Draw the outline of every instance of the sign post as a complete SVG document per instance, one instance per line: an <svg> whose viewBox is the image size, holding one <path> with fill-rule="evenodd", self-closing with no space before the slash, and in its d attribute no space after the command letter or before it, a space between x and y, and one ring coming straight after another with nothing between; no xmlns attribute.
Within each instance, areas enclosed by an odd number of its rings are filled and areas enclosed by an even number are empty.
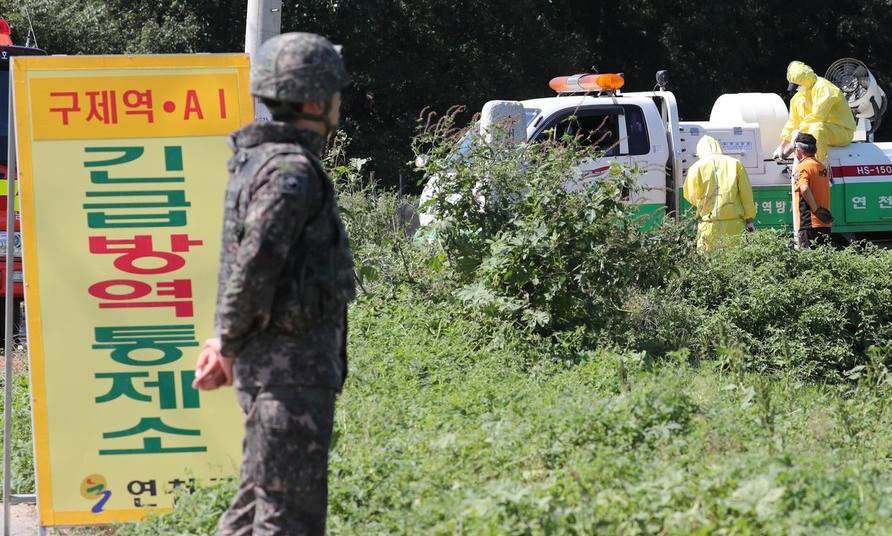
<svg viewBox="0 0 892 536"><path fill-rule="evenodd" d="M13 61L30 365L38 502L42 526L97 524L137 520L147 513L171 508L174 491L236 475L240 458L241 415L231 390L201 394L192 388L194 360L201 339L212 336L224 193L227 179L228 134L254 119L248 88L248 59L243 54L203 55L28 57Z"/></svg>
<svg viewBox="0 0 892 536"><path fill-rule="evenodd" d="M13 316L13 258L14 249L11 231L14 227L15 210L14 212L16 166L14 113L12 91L9 95L8 155L7 162L7 198L6 222L7 236L5 258L6 266L4 286L5 290L4 389L4 412L3 507L3 535L10 535L10 520L12 495L11 490L11 454L13 406L13 337L14 333Z"/></svg>

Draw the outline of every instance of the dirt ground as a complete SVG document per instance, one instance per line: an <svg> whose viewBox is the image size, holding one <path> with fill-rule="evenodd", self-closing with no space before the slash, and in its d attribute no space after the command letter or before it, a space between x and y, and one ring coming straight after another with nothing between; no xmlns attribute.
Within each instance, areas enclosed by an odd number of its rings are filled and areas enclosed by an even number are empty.
<svg viewBox="0 0 892 536"><path fill-rule="evenodd" d="M14 504L11 508L10 527L12 536L32 536L37 534L37 510L35 505L25 504ZM0 517L2 517L2 510L0 510Z"/></svg>

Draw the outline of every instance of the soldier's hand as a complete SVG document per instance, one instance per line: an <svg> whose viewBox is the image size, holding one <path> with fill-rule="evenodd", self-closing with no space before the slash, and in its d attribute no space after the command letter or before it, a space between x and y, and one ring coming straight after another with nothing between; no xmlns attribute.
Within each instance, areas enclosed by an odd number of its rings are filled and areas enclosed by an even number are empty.
<svg viewBox="0 0 892 536"><path fill-rule="evenodd" d="M223 386L228 386L232 384L233 377L232 372L232 359L222 355L220 351L220 341L217 339L208 339L205 343L197 359L195 377L193 384L193 388L201 390L213 390Z"/></svg>

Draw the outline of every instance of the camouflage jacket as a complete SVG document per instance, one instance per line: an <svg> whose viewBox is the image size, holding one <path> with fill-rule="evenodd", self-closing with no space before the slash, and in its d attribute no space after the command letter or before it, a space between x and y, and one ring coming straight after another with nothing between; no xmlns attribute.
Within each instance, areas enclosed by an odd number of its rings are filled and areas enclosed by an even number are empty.
<svg viewBox="0 0 892 536"><path fill-rule="evenodd" d="M231 136L234 154L229 163L230 177L226 194L217 305L216 327L224 355L235 358L234 370L236 386L300 385L340 389L347 372L345 343L346 335L346 306L355 296L354 266L344 227L339 215L332 182L321 167L317 154L325 142L321 136L281 122L254 122Z"/></svg>

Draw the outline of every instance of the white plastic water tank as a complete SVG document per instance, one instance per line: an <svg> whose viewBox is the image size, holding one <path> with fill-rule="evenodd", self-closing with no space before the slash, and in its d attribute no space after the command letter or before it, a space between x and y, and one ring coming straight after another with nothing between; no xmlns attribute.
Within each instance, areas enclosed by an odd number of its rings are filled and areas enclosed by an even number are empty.
<svg viewBox="0 0 892 536"><path fill-rule="evenodd" d="M782 129L788 118L788 111L785 103L779 95L772 93L739 93L721 95L715 102L710 115L710 122L731 126L735 126L744 123L755 123L759 125L762 150L762 154L767 158L772 154L779 143Z"/></svg>

